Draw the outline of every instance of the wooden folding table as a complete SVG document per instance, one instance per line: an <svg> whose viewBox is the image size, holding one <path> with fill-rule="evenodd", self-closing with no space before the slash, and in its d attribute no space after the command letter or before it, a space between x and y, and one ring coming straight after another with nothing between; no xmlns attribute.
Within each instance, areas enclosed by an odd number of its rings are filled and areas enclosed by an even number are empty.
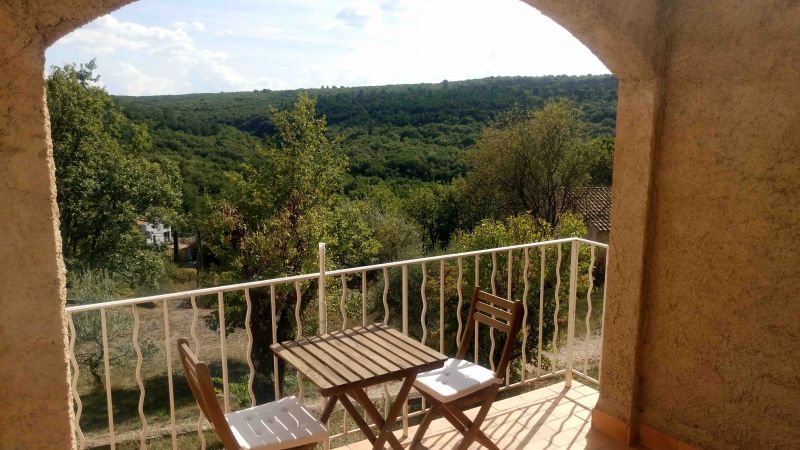
<svg viewBox="0 0 800 450"><path fill-rule="evenodd" d="M278 356L294 367L318 387L321 394L328 398L320 419L326 424L335 405L339 401L373 445L373 449L382 449L387 442L394 450L402 450L402 446L392 432L393 425L398 416L418 373L442 367L448 357L387 326L378 324L364 327L353 328L316 337L273 344L270 349ZM384 419L367 395L365 388L392 380L403 380L399 392ZM348 396L360 404L380 431L375 435L351 402Z"/></svg>

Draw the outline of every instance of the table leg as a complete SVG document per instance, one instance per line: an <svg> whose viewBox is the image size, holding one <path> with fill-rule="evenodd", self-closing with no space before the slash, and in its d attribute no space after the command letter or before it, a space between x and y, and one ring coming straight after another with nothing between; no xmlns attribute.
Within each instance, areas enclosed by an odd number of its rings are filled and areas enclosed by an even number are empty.
<svg viewBox="0 0 800 450"><path fill-rule="evenodd" d="M376 437L362 416L361 416L347 397L346 395L342 395L339 399L345 409L354 420L366 437L371 443L375 443Z"/></svg>
<svg viewBox="0 0 800 450"><path fill-rule="evenodd" d="M375 442L373 442L373 449L383 449L384 443L388 443L394 450L402 450L403 448L400 442L392 432L392 427L409 393L415 379L417 373L411 373L405 379L388 413L387 417L383 419L364 391L360 389L354 390L351 394L362 406L379 428L379 433Z"/></svg>
<svg viewBox="0 0 800 450"><path fill-rule="evenodd" d="M329 418L332 413L338 398L336 395L329 397L320 417L321 422L327 425Z"/></svg>

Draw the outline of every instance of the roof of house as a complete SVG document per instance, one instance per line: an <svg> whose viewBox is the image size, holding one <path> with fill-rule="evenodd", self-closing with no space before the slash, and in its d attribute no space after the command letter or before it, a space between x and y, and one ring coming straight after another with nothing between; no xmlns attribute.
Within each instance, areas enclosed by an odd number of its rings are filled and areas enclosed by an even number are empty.
<svg viewBox="0 0 800 450"><path fill-rule="evenodd" d="M583 187L574 189L570 197L570 202L574 210L583 216L584 220L590 223L600 231L609 231L611 227L610 221L611 199L611 187Z"/></svg>

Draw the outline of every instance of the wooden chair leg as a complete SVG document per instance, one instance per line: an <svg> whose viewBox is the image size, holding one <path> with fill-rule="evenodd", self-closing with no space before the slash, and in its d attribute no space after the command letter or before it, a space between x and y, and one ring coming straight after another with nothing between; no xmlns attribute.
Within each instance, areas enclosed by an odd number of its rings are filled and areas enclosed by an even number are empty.
<svg viewBox="0 0 800 450"><path fill-rule="evenodd" d="M460 450L467 450L470 445L476 440L479 434L483 434L480 428L490 409L492 403L488 402L481 406L477 415L465 434L458 448ZM490 441L488 443L488 447L493 450L499 450L496 444ZM481 442L486 446L487 442Z"/></svg>
<svg viewBox="0 0 800 450"><path fill-rule="evenodd" d="M410 444L409 449L413 450L420 445L421 441L430 425L435 415L438 410L438 405L432 402L428 411L419 425L417 430Z"/></svg>
<svg viewBox="0 0 800 450"><path fill-rule="evenodd" d="M460 433L465 434L473 427L473 423L461 410L447 406L440 409L441 414L449 420ZM484 446L491 449L498 449L495 443L477 427L476 436L476 440Z"/></svg>

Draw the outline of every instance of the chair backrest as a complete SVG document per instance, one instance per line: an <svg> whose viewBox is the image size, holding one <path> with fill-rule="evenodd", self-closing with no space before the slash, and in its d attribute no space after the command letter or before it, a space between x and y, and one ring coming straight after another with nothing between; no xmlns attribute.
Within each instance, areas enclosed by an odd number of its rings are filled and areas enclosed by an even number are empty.
<svg viewBox="0 0 800 450"><path fill-rule="evenodd" d="M506 334L506 338L499 363L495 367L495 377L504 378L506 369L510 361L522 323L523 309L522 301L511 301L485 292L476 287L473 296L467 321L467 325L458 348L457 359L464 359L475 334L478 322Z"/></svg>
<svg viewBox="0 0 800 450"><path fill-rule="evenodd" d="M200 408L213 427L223 444L226 450L239 450L240 446L229 426L218 401L212 383L208 367L204 362L198 360L190 348L187 339L179 338L177 342L181 361L192 392Z"/></svg>

